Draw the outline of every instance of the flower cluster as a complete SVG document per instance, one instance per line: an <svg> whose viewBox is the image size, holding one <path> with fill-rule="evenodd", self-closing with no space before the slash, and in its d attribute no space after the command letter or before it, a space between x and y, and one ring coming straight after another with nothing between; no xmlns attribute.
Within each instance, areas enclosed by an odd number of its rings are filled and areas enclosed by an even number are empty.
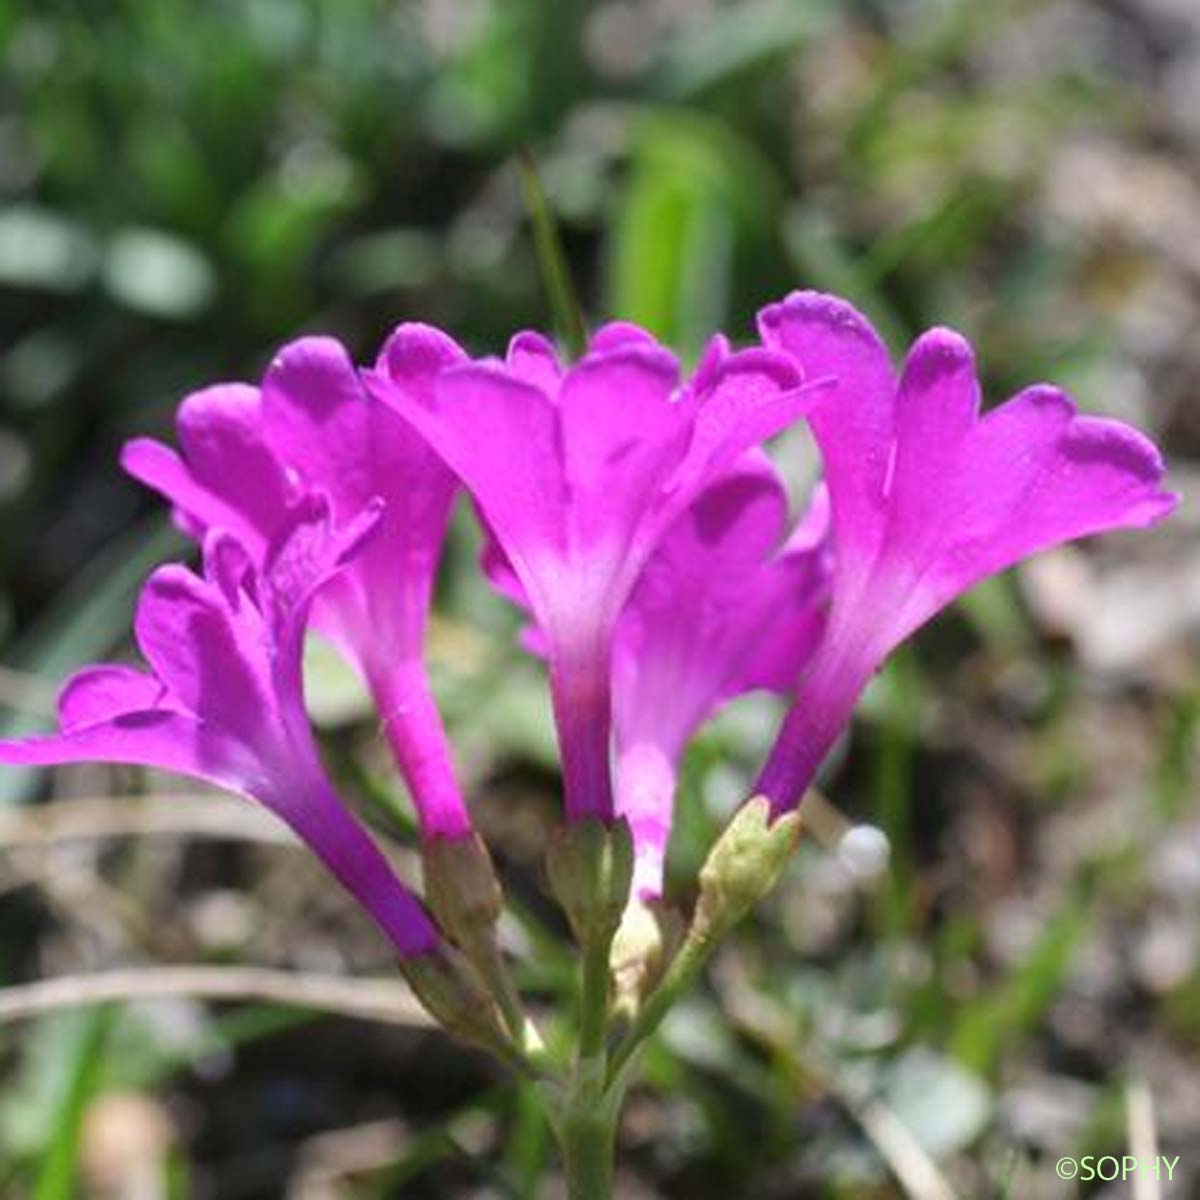
<svg viewBox="0 0 1200 1200"><path fill-rule="evenodd" d="M133 627L147 667L93 666L65 685L56 735L0 744L0 762L39 763L91 760L144 764L208 780L263 803L293 828L378 923L406 963L441 964L417 976L430 1007L460 1018L471 1000L453 980L460 949L493 984L501 968L471 923L495 924L499 894L454 773L451 749L429 687L422 646L449 513L460 488L472 499L486 538L483 567L496 589L528 613L527 644L545 659L561 753L567 830L629 830L628 867L610 844L606 868L581 837L561 858L581 877L609 879L618 913L631 892L647 903L660 897L680 759L695 731L729 698L759 688L790 697L790 707L753 792L774 821L795 810L872 674L896 645L976 581L1052 544L1117 527L1150 525L1173 508L1155 447L1125 424L1078 414L1062 391L1037 385L983 415L971 348L956 334L935 329L917 340L898 372L869 323L843 300L798 292L760 313L757 344L737 351L717 335L690 376L647 332L618 322L597 331L579 361L567 364L541 335L520 333L502 358L472 358L446 335L423 325L400 325L369 369L357 369L338 342L312 336L283 348L258 386L225 383L189 396L178 409L178 450L144 439L125 447L124 468L170 501L177 524L202 547L202 572L165 565L146 582ZM305 712L300 651L309 628L330 638L365 680L418 814L427 872L424 906L403 884L326 776ZM798 517L763 444L799 420L810 426L823 462L823 479ZM509 988L497 1001L511 1030L521 1028Z"/></svg>

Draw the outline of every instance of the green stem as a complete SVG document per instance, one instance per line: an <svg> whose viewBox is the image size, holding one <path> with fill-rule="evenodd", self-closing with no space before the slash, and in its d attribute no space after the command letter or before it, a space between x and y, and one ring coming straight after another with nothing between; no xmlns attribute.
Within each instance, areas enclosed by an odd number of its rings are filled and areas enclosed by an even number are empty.
<svg viewBox="0 0 1200 1200"><path fill-rule="evenodd" d="M626 1036L613 1053L607 1076L607 1089L620 1091L624 1086L623 1076L630 1068L636 1054L646 1041L656 1031L671 1008L693 985L716 946L720 936L716 931L702 934L692 928L659 985L644 1004Z"/></svg>
<svg viewBox="0 0 1200 1200"><path fill-rule="evenodd" d="M543 1049L543 1043L533 1023L525 1013L522 999L498 945L494 926L479 933L464 950L475 965L495 999L506 1028L519 1048L536 1061Z"/></svg>
<svg viewBox="0 0 1200 1200"><path fill-rule="evenodd" d="M613 932L608 930L582 938L582 951L578 1046L574 1076L557 1129L564 1154L570 1200L610 1200L612 1194L613 1164L616 1128L623 1096L623 1089L606 1090L606 1039L609 1008L610 971L609 962Z"/></svg>
<svg viewBox="0 0 1200 1200"><path fill-rule="evenodd" d="M561 1134L566 1170L569 1200L611 1200L613 1185L615 1138L619 1103L595 1105L578 1105L566 1115Z"/></svg>
<svg viewBox="0 0 1200 1200"><path fill-rule="evenodd" d="M602 1061L605 1049L605 1038L608 1015L610 977L609 972L610 938L591 938L584 944L582 954L578 1057L581 1064Z"/></svg>

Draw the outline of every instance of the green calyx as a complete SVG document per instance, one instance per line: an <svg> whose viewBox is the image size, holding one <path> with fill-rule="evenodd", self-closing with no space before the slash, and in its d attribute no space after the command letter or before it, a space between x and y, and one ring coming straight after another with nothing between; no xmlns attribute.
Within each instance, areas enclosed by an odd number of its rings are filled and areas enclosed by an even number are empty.
<svg viewBox="0 0 1200 1200"><path fill-rule="evenodd" d="M493 997L475 969L466 958L452 946L442 945L434 952L400 960L400 968L413 991L431 1016L451 1034L474 1044L493 1049L507 1041Z"/></svg>
<svg viewBox="0 0 1200 1200"><path fill-rule="evenodd" d="M552 841L547 852L547 868L551 888L567 916L581 951L578 1038L575 1069L576 1085L588 1104L598 1096L603 1084L612 981L609 968L610 949L631 891L634 858L630 828L623 818L610 825L595 818L577 822L560 831Z"/></svg>
<svg viewBox="0 0 1200 1200"><path fill-rule="evenodd" d="M475 939L481 931L494 928L503 910L503 895L489 852L479 835L474 833L461 838L432 838L422 844L422 861L426 902L442 930L459 945L466 945Z"/></svg>
<svg viewBox="0 0 1200 1200"><path fill-rule="evenodd" d="M608 945L618 929L629 897L633 870L633 847L629 826L623 818L610 825L596 819L587 819L560 830L551 841L546 860L550 884L556 898L567 915L577 940L582 946Z"/></svg>
<svg viewBox="0 0 1200 1200"><path fill-rule="evenodd" d="M527 1015L500 948L497 931L504 904L503 893L487 847L476 833L463 838L429 838L422 846L425 899L438 924L473 968L501 1013L504 1025L516 1048L531 1059L541 1058L544 1049L539 1033Z"/></svg>

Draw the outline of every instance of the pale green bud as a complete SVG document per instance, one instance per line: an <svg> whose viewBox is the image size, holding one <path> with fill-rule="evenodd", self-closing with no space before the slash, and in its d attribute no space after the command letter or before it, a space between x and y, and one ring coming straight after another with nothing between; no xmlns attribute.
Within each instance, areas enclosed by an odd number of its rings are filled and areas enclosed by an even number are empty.
<svg viewBox="0 0 1200 1200"><path fill-rule="evenodd" d="M798 813L791 812L772 820L770 802L765 796L755 796L743 805L714 844L700 873L700 892L693 921L692 935L707 939L721 935L738 922L775 884L799 840L802 824Z"/></svg>

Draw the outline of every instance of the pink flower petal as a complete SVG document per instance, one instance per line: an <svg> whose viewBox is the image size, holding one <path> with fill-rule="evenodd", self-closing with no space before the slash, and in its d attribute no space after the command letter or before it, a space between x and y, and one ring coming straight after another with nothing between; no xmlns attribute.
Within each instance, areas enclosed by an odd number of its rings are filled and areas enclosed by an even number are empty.
<svg viewBox="0 0 1200 1200"><path fill-rule="evenodd" d="M1176 499L1160 487L1164 468L1156 449L1140 433L1117 422L1078 416L1069 397L1049 386L1031 388L981 418L979 386L970 345L949 330L934 329L916 341L895 384L881 344L867 322L844 302L812 294L797 294L765 310L760 320L764 340L793 354L806 374L828 372L836 381L813 405L809 416L825 465L834 529L836 568L829 628L758 784L780 810L798 803L819 764L845 724L866 681L897 644L974 583L1042 549L1103 530L1148 524L1170 513Z"/></svg>
<svg viewBox="0 0 1200 1200"><path fill-rule="evenodd" d="M660 349L640 343L623 343L604 353L590 354L568 373L559 394L563 471L571 497L571 531L582 554L592 545L627 546L661 485L664 474L680 457L690 431L686 413L671 401L678 384L678 369L673 357Z"/></svg>
<svg viewBox="0 0 1200 1200"><path fill-rule="evenodd" d="M241 742L223 731L212 729L190 715L166 707L127 711L88 724L72 726L55 735L0 742L0 762L12 765L56 765L74 762L98 762L141 765L182 774L248 795L258 779L256 764Z"/></svg>
<svg viewBox="0 0 1200 1200"><path fill-rule="evenodd" d="M727 699L758 687L792 690L822 631L830 571L819 517L810 519L795 546L781 547L788 510L785 488L765 455L752 452L707 488L669 530L650 559L622 615L614 651L615 724L618 753L618 811L629 819L636 843L638 893L644 898L661 894L663 864L672 820L675 776L683 750L696 729Z"/></svg>
<svg viewBox="0 0 1200 1200"><path fill-rule="evenodd" d="M758 441L774 434L803 411L799 373L786 356L766 349L733 354L716 339L697 379L681 385L675 358L635 326L617 324L599 331L582 361L560 373L542 342L523 335L510 351L510 361L448 371L430 403L393 400L471 491L496 547L484 560L507 594L528 601L549 663L552 700L562 748L568 815L610 817L611 646L618 615L665 531L712 478Z"/></svg>
<svg viewBox="0 0 1200 1200"><path fill-rule="evenodd" d="M816 292L796 292L780 303L768 306L759 315L759 330L764 344L790 354L807 380L831 379L835 382L815 395L805 415L819 443L831 494L839 573L851 572L877 550L882 530L882 500L889 459L896 379L885 347L867 320L845 301Z"/></svg>
<svg viewBox="0 0 1200 1200"><path fill-rule="evenodd" d="M522 331L514 336L509 343L505 363L513 375L550 395L556 394L563 374L563 368L553 344L541 334L531 331Z"/></svg>
<svg viewBox="0 0 1200 1200"><path fill-rule="evenodd" d="M138 640L155 673L151 675L121 666L88 668L63 688L61 733L0 744L0 762L26 765L89 761L142 764L205 780L257 799L289 824L374 919L403 956L428 953L438 946L437 931L417 900L397 880L375 843L339 801L324 773L302 706L300 656L305 611L314 593L359 547L377 513L339 529L330 528L328 503L318 496L295 507L268 555L268 574L260 579L248 553L227 534L211 530L205 542L205 580L176 565L157 569L144 587L135 622Z"/></svg>
<svg viewBox="0 0 1200 1200"><path fill-rule="evenodd" d="M389 337L376 363L376 371L410 395L424 402L430 399L438 378L445 369L468 362L468 357L456 342L438 329L421 323L405 323L397 327Z"/></svg>
<svg viewBox="0 0 1200 1200"><path fill-rule="evenodd" d="M551 400L542 390L510 375L501 367L474 364L450 369L438 378L434 395L428 402L393 387L376 373L366 376L370 387L414 426L470 491L494 529L504 529L505 548L515 566L542 551L552 553L562 548L565 492L556 409Z"/></svg>
<svg viewBox="0 0 1200 1200"><path fill-rule="evenodd" d="M269 646L262 643L259 624L239 620L217 587L180 566L170 565L158 568L144 585L133 624L138 645L159 679L185 709L207 723L221 728L253 745L274 745L277 708L270 675Z"/></svg>
<svg viewBox="0 0 1200 1200"><path fill-rule="evenodd" d="M386 732L403 770L419 761L422 780L407 776L420 812L438 808L438 827L470 828L454 779L445 735L431 702L423 667L424 635L434 580L456 487L454 476L409 423L366 391L344 348L331 338L307 337L285 346L272 362L260 390L242 385L225 385L191 396L180 409L179 427L183 456L148 440L129 444L123 457L128 471L173 500L181 527L199 541L215 529L233 533L260 569L268 565L278 591L293 573L305 574L302 545L326 545L328 530L308 537L297 532L294 509L298 497L320 492L329 502L333 524L341 528L379 500L384 506L377 533L355 554L352 566L320 589L311 620L358 668L383 710ZM445 335L427 326L403 325L393 333L380 356L379 368L390 388L415 399L428 399L440 372L466 360L462 350ZM215 563L214 580L233 599L238 584ZM308 604L290 596L284 610L308 614ZM285 542L291 548L281 559L274 549ZM445 774L435 779L435 762Z"/></svg>
<svg viewBox="0 0 1200 1200"><path fill-rule="evenodd" d="M172 707L169 694L163 684L152 675L130 666L107 664L84 668L67 681L58 697L58 716L61 729L65 732L103 720L120 713Z"/></svg>
<svg viewBox="0 0 1200 1200"><path fill-rule="evenodd" d="M279 462L264 443L262 405L258 389L237 383L213 386L186 398L179 408L177 423L182 455L197 486L242 515L248 527L267 537L272 533L293 491ZM185 498L170 498L187 510ZM191 497L200 501L198 490ZM193 514L203 519L203 512Z"/></svg>

